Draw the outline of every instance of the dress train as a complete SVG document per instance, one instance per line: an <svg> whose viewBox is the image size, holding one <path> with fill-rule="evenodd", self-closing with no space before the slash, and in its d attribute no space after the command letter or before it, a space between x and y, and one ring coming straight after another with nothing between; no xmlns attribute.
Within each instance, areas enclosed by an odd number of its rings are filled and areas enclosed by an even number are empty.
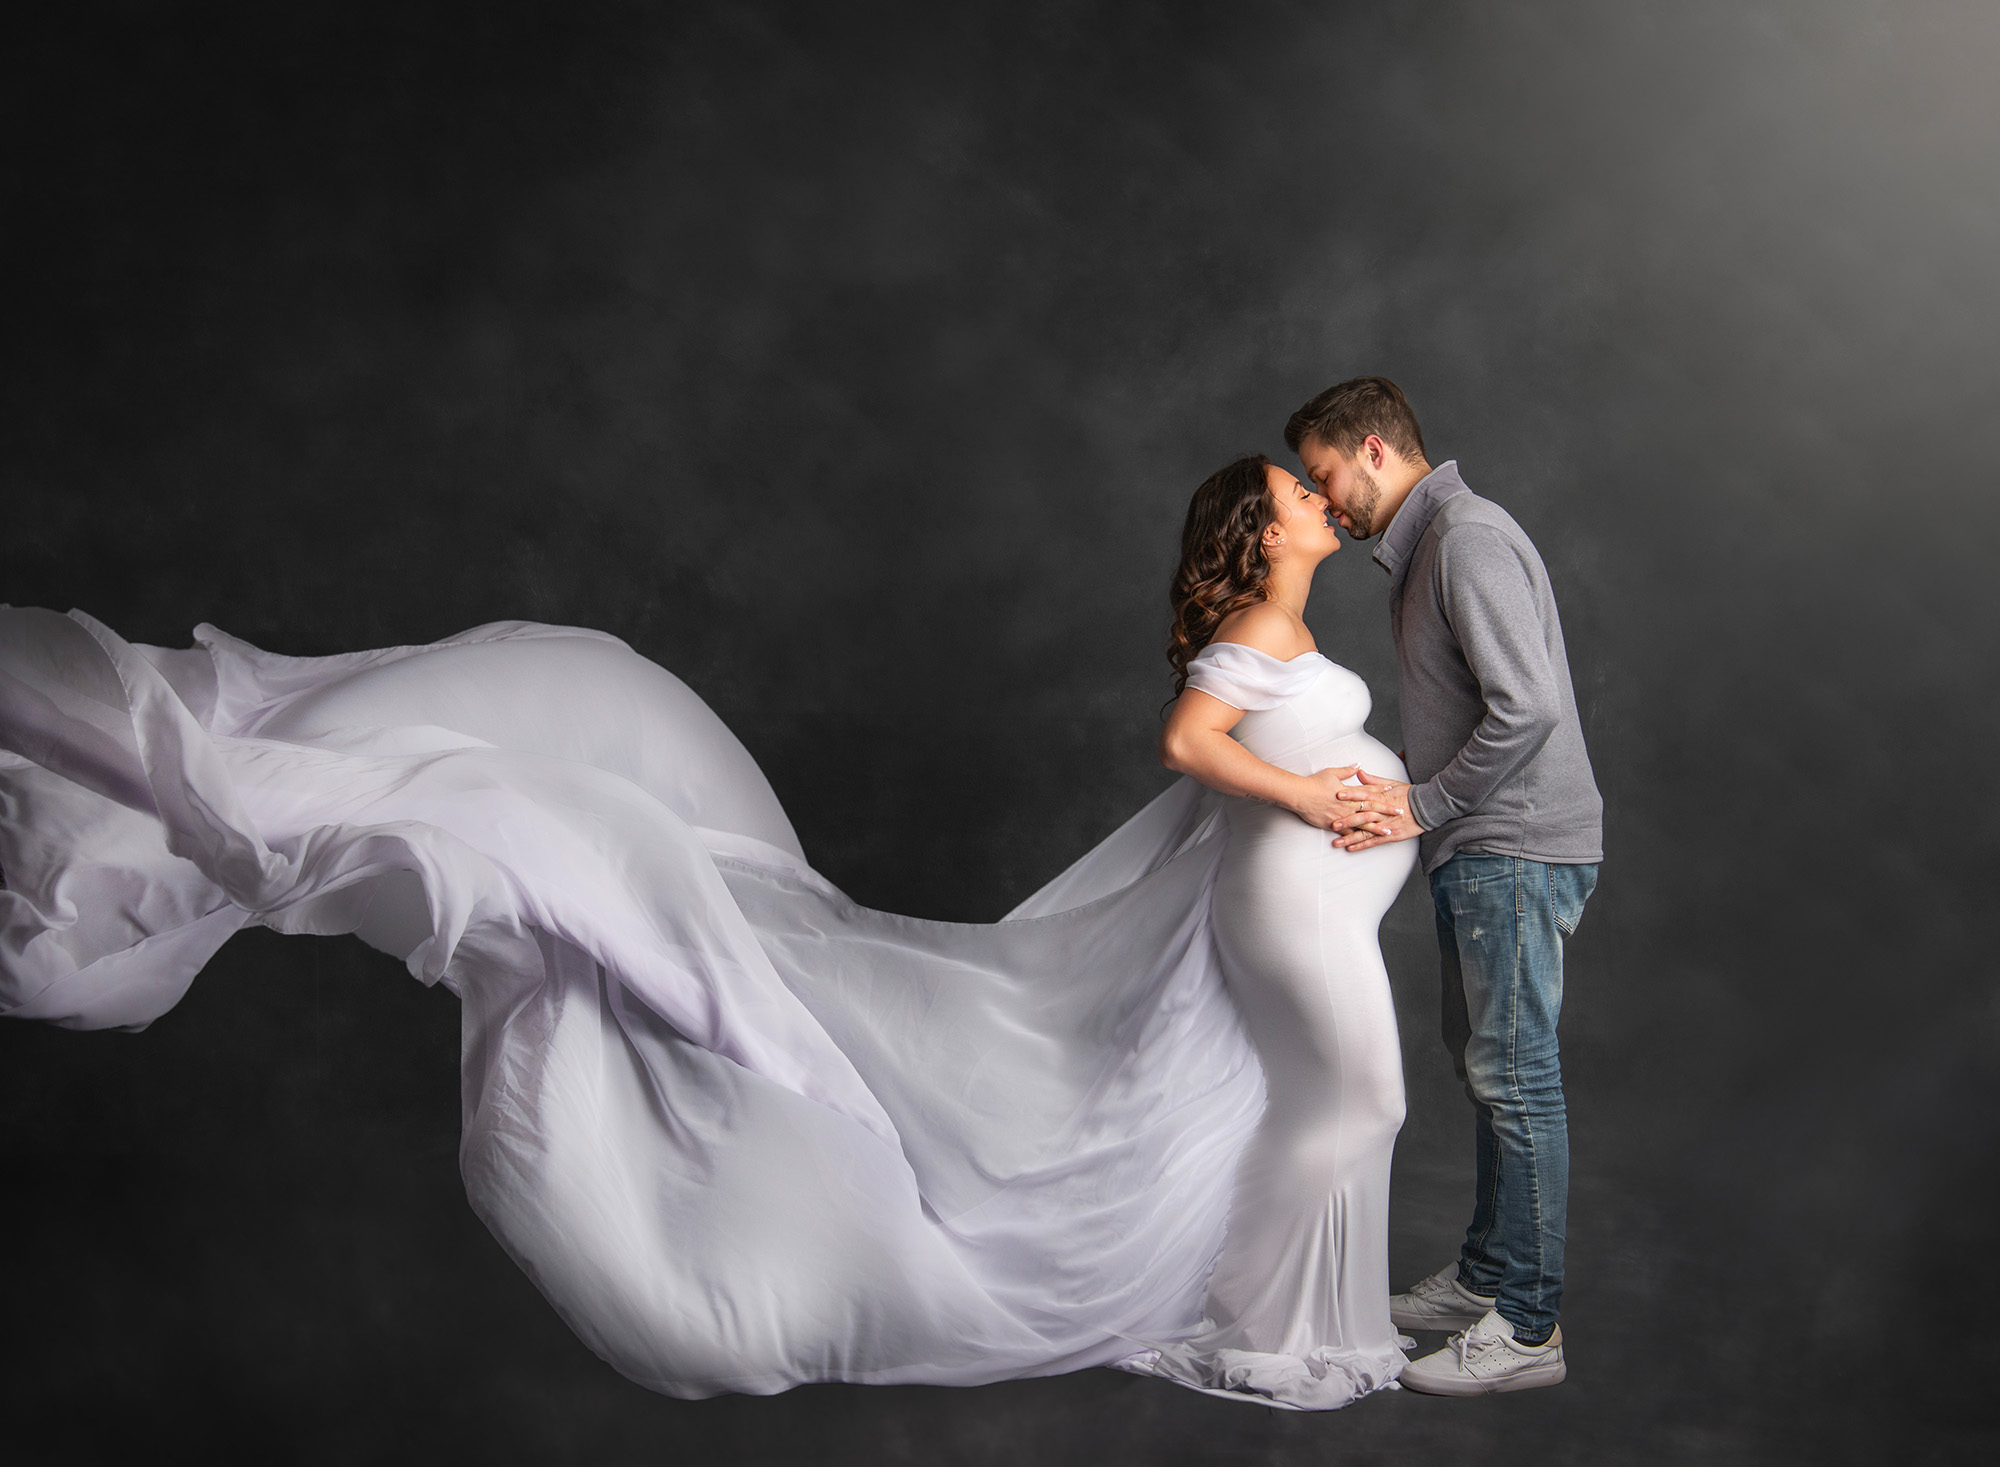
<svg viewBox="0 0 2000 1467"><path fill-rule="evenodd" d="M79 1027L143 1027L171 1008L218 946L242 926L357 935L463 1000L461 1173L473 1208L579 1336L630 1379L673 1396L779 1391L810 1380L967 1384L1109 1364L1211 1359L1196 1342L1227 1227L1238 1167L1264 1114L1265 1072L1223 979L1214 923L1235 813L1182 780L998 925L934 923L858 908L810 868L771 788L725 725L680 681L603 633L500 622L435 644L323 658L281 658L204 625L188 651L132 645L86 615L3 608L0 637L0 1013ZM1277 1345L1340 1349L1255 1364L1248 1388L1286 1404L1325 1405L1328 1370L1365 1391L1401 1368L1393 1336L1308 1311ZM1378 1208L1372 1174L1332 1213L1315 1262L1285 1286L1350 1290L1339 1207Z"/></svg>

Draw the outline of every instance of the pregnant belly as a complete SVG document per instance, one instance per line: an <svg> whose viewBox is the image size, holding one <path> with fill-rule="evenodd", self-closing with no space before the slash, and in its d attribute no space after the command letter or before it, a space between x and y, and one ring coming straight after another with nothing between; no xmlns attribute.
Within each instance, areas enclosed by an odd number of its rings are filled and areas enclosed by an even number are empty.
<svg viewBox="0 0 2000 1467"><path fill-rule="evenodd" d="M1226 802L1229 840L1217 891L1217 902L1255 920L1294 920L1335 908L1341 921L1359 921L1371 931L1395 899L1416 861L1416 841L1403 841L1353 853L1333 848L1331 832L1311 826L1290 811L1257 801L1232 798ZM1399 780L1408 779L1403 763L1383 743L1365 734L1355 734L1272 762L1302 774L1356 763L1371 774Z"/></svg>

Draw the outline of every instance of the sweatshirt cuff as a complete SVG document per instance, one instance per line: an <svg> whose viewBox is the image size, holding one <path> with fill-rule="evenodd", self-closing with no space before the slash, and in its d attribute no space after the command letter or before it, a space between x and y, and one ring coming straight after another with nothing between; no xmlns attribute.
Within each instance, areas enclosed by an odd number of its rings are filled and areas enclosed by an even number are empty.
<svg viewBox="0 0 2000 1467"><path fill-rule="evenodd" d="M1451 819L1446 802L1434 779L1410 787L1408 798L1409 812L1418 825L1426 832L1434 830Z"/></svg>

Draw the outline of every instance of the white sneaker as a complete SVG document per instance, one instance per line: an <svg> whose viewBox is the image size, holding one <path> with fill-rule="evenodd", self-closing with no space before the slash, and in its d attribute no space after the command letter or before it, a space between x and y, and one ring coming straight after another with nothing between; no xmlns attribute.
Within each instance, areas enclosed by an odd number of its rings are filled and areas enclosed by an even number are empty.
<svg viewBox="0 0 2000 1467"><path fill-rule="evenodd" d="M1467 1396L1517 1391L1560 1383L1566 1375L1560 1326L1543 1345L1529 1346L1515 1342L1512 1326L1496 1312L1489 1312L1472 1326L1453 1336L1444 1349L1416 1360L1406 1367L1398 1379L1404 1388L1427 1394Z"/></svg>
<svg viewBox="0 0 2000 1467"><path fill-rule="evenodd" d="M1476 1323L1495 1306L1494 1298L1473 1294L1457 1282L1458 1264L1454 1263L1415 1285L1406 1293L1392 1296L1390 1302L1391 1321L1400 1329L1454 1332L1465 1329Z"/></svg>

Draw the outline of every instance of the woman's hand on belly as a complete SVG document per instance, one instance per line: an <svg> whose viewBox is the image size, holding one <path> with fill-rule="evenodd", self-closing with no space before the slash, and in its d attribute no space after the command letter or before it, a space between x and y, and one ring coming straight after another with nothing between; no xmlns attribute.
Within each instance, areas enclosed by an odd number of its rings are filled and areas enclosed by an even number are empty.
<svg viewBox="0 0 2000 1467"><path fill-rule="evenodd" d="M1342 798L1338 792L1344 790L1353 793L1356 788L1343 782L1359 773L1359 765L1345 765L1319 770L1304 777L1305 787L1298 799L1289 806L1299 819L1321 830L1334 830L1337 821L1354 814L1357 807Z"/></svg>

